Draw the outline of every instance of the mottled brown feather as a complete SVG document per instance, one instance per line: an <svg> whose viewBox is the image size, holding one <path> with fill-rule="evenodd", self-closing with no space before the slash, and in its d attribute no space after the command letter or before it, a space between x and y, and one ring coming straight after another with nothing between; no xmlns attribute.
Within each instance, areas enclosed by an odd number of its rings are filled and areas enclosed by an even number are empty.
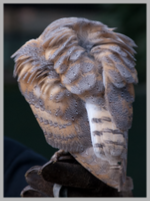
<svg viewBox="0 0 150 201"><path fill-rule="evenodd" d="M100 22L90 20L82 18L64 18L57 20L49 25L37 39L30 40L11 56L15 58L14 76L18 76L18 80L21 91L31 108L39 124L43 131L48 143L54 147L68 151L86 168L95 176L114 188L118 188L127 189L126 182L127 139L127 134L132 122L132 103L134 100L134 93L133 84L138 82L137 73L134 67L135 63L134 54L137 52L132 48L136 46L133 40L122 34L114 32L114 28L109 28ZM90 104L96 106L98 110L92 118L92 124L99 130L94 130L94 132L90 133L89 117L86 108L86 104ZM121 172L111 169L112 163L116 164L117 161L122 163L121 168ZM100 158L96 155L95 150L98 150ZM92 134L94 138L97 141L92 141Z"/></svg>

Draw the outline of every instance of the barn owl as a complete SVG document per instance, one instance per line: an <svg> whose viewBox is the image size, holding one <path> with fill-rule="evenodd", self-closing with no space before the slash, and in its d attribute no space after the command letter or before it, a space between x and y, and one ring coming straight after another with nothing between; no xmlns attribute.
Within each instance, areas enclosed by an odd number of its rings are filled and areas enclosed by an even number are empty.
<svg viewBox="0 0 150 201"><path fill-rule="evenodd" d="M18 76L18 81L21 92L30 106L45 136L47 143L54 147L71 153L76 160L96 177L108 185L121 191L126 191L133 188L132 178L126 176L127 156L128 131L131 127L132 119L132 103L134 100L134 91L133 84L138 83L137 73L135 67L135 57L134 59L135 50L132 48L137 46L132 39L120 33L114 32L114 28L109 28L101 22L88 20L89 19L71 17L59 19L50 24L37 39L33 39L24 44L19 50L12 55L15 61L14 76Z"/></svg>

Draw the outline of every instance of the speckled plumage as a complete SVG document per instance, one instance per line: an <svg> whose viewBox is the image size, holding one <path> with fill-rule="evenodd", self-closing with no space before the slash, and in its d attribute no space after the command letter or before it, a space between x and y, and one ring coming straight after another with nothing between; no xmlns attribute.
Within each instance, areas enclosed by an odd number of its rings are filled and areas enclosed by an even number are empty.
<svg viewBox="0 0 150 201"><path fill-rule="evenodd" d="M112 29L101 23L96 21L92 21L82 18L62 18L51 23L37 39L30 40L17 51L13 56L15 60L14 76L18 76L18 80L21 91L31 108L37 120L43 131L47 141L52 146L70 152L82 165L98 178L109 185L120 190L132 189L132 180L126 176L127 147L128 133L128 129L130 129L132 121L132 103L134 100L134 94L133 83L138 83L135 67L134 51L135 43L130 38L122 34L114 32Z"/></svg>

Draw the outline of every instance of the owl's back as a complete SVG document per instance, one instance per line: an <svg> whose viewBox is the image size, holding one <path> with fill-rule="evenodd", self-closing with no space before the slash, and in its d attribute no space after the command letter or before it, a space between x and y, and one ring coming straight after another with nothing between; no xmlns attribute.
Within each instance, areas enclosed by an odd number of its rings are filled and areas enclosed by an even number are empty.
<svg viewBox="0 0 150 201"><path fill-rule="evenodd" d="M29 41L14 54L16 64L14 71L14 75L18 77L20 88L27 101L29 103L34 114L45 135L47 142L54 147L66 150L72 153L81 164L97 177L109 185L118 188L119 176L115 172L115 170L111 170L111 165L121 161L123 165L122 167L123 183L126 179L127 141L127 134L132 122L132 103L134 100L134 94L133 83L137 83L137 73L135 69L134 49L135 43L128 37L122 34L113 32L114 30L99 22L92 21L82 18L62 18L50 24L37 39Z"/></svg>

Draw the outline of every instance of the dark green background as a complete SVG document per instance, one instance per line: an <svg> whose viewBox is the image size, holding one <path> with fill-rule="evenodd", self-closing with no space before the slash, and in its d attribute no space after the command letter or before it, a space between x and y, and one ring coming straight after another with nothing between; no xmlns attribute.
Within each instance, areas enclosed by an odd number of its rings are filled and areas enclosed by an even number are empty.
<svg viewBox="0 0 150 201"><path fill-rule="evenodd" d="M146 4L74 4L56 4L39 5L25 4L5 4L4 7L4 135L8 136L20 142L49 159L56 149L52 149L46 142L43 133L30 109L29 105L19 91L16 80L12 76L14 63L10 56L22 45L28 40L39 36L46 26L54 20L63 17L73 17L71 16L90 18L88 19L97 20L102 22L110 27L117 27L116 31L127 35L133 39L138 46L136 49L137 53L136 57L137 61L136 69L138 70L139 84L135 88L135 101L133 105L134 110L132 127L129 131L128 167L127 174L133 178L134 184L134 189L133 191L134 197L146 197Z"/></svg>

